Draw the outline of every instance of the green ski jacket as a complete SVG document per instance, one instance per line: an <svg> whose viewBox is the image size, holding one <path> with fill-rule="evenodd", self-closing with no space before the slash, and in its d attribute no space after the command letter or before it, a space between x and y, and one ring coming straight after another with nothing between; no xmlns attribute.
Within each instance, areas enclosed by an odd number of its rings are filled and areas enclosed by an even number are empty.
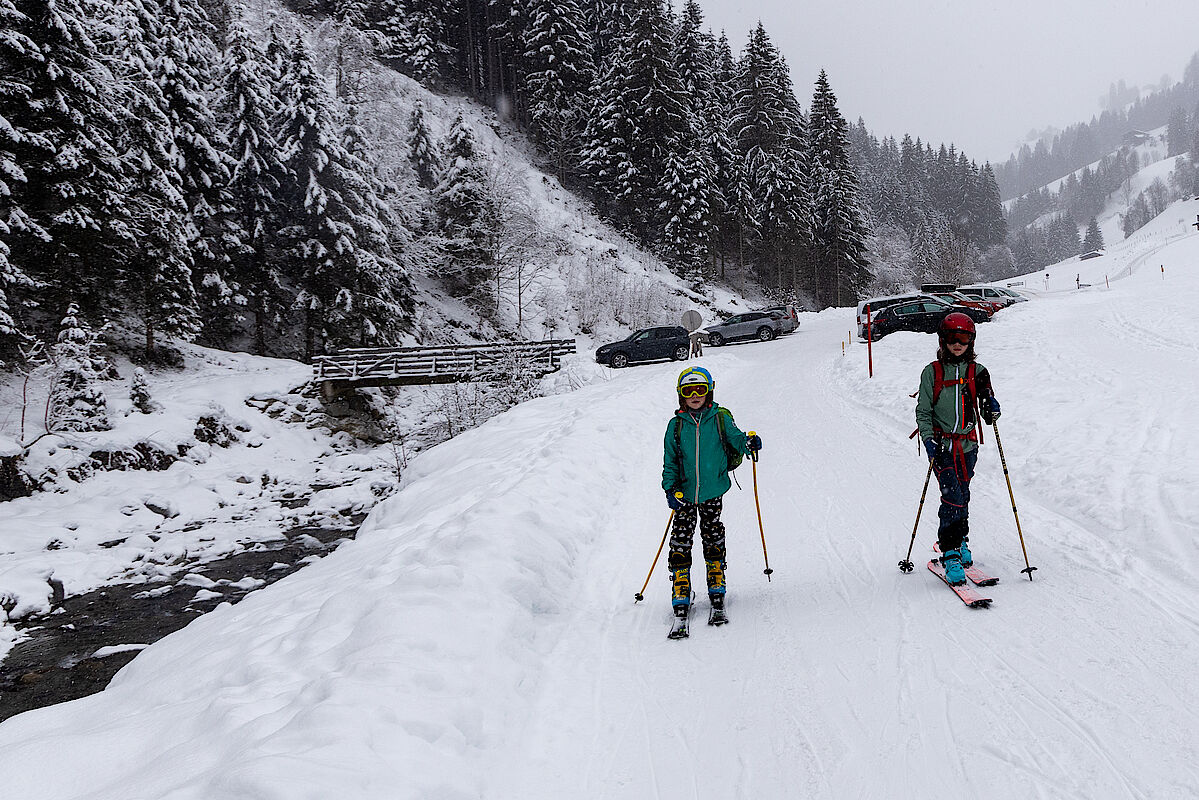
<svg viewBox="0 0 1199 800"><path fill-rule="evenodd" d="M697 412L678 411L668 424L665 432L662 488L668 493L682 490L684 502L697 504L724 495L731 487L728 470L728 455L721 441L717 414L722 414L725 439L731 449L747 455L746 434L737 427L730 412L716 404ZM678 442L675 437L675 424L681 424Z"/></svg>

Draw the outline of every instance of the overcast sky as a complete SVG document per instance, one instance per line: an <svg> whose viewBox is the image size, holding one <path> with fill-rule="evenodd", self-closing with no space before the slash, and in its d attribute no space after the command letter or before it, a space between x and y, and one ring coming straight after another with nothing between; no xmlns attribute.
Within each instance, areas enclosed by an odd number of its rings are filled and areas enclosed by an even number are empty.
<svg viewBox="0 0 1199 800"><path fill-rule="evenodd" d="M712 31L726 30L735 53L744 47L748 31L760 20L789 63L799 101L807 108L819 69L826 69L842 113L852 124L860 115L876 136L911 134L938 143L953 142L975 161L1003 162L1031 130L1088 121L1101 111L1098 100L1121 77L1130 85L1156 84L1165 73L1178 82L1191 55L1199 49L1199 0L1112 1L1108 0L970 0L963 2L928 0L888 3L877 0L835 0L823 3L797 3L792 0L698 0Z"/></svg>

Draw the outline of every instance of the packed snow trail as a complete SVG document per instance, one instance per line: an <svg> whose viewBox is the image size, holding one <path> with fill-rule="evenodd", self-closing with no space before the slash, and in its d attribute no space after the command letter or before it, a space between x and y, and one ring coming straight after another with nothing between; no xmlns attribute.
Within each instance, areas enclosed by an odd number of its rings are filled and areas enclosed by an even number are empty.
<svg viewBox="0 0 1199 800"><path fill-rule="evenodd" d="M773 581L765 579L748 461L726 501L730 625L693 625L690 639L668 642L669 586L661 561L641 603L633 604L668 518L660 481L662 443L679 363L631 368L576 393L530 402L417 458L400 493L375 511L355 542L236 605L219 609L141 653L102 694L0 723L0 762L7 800L329 798L786 798L1190 798L1199 784L1197 695L1199 479L1191 466L1199 439L1187 413L1199 391L1194 344L1180 327L1199 300L1199 236L1159 249L1170 279L1139 272L1106 290L1050 295L1010 309L980 328L979 360L992 370L1004 413L999 423L1036 580L1028 582L994 441L988 436L973 487L971 542L978 563L1000 579L991 609L968 609L928 570L900 573L927 463L909 434L919 368L932 357L933 337L899 333L876 344L874 379L866 378L863 344L840 353L853 321L844 309L807 316L799 332L776 342L709 349L702 362L716 377L716 398L765 440L757 476ZM931 487L912 561L931 558L937 496Z"/></svg>

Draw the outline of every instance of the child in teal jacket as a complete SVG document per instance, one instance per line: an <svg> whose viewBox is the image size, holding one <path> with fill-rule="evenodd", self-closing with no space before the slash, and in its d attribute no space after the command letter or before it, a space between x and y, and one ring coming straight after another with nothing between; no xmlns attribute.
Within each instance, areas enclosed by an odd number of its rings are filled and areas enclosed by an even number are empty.
<svg viewBox="0 0 1199 800"><path fill-rule="evenodd" d="M713 608L723 609L725 592L725 528L720 519L723 495L730 489L729 454L753 454L761 448L761 437L747 435L736 426L730 412L715 403L713 398L714 382L709 372L702 368L689 368L681 373L676 386L679 405L665 432L662 486L669 506L675 513L671 534L668 564L672 575L672 605L676 616L687 617L691 600L690 569L695 528L698 521L707 569L706 573L709 596Z"/></svg>

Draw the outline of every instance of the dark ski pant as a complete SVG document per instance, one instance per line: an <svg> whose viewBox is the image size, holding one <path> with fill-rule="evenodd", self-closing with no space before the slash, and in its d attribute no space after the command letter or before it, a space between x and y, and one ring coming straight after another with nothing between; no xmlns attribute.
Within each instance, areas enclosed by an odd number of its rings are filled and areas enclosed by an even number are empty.
<svg viewBox="0 0 1199 800"><path fill-rule="evenodd" d="M725 527L720 520L723 502L723 497L717 497L698 504L685 504L683 508L675 513L670 540L670 546L668 563L671 571L682 568L689 569L692 563L692 551L695 529L698 520L704 559L709 562L716 561L723 565L726 559L725 542Z"/></svg>
<svg viewBox="0 0 1199 800"><path fill-rule="evenodd" d="M956 454L939 450L934 461L934 466L941 494L941 501L938 513L939 519L938 539L941 551L946 552L958 549L969 533L968 519L970 495L970 482L974 475L978 452L976 448L968 452Z"/></svg>

